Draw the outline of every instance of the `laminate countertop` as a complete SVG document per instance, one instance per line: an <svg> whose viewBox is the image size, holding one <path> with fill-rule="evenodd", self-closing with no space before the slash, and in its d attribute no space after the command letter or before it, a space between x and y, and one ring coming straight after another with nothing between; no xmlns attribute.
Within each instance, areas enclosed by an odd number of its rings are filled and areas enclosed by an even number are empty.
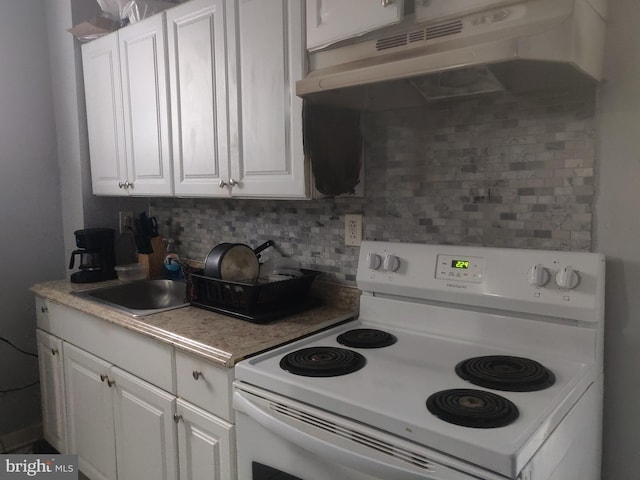
<svg viewBox="0 0 640 480"><path fill-rule="evenodd" d="M324 304L310 310L264 324L257 324L191 306L140 317L134 317L118 310L74 295L70 292L124 282L102 282L98 284L74 284L65 279L32 285L31 291L45 299L81 311L122 327L170 344L177 348L205 358L219 365L231 368L240 360L266 350L327 328L357 316L358 290L353 288L315 281L310 294L324 299Z"/></svg>

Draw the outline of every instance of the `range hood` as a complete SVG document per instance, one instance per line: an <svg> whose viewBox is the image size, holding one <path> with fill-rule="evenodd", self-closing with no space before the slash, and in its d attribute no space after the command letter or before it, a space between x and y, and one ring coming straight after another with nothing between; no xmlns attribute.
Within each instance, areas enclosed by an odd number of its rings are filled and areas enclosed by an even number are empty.
<svg viewBox="0 0 640 480"><path fill-rule="evenodd" d="M483 0L494 7L469 13L469 5L475 3L465 0L446 0L460 5L461 17L450 13L446 18L433 18L427 22L416 21L414 15L409 15L397 25L367 33L308 53L309 75L296 83L297 94L312 103L337 105L365 110L377 110L415 105L444 98L503 90L526 91L553 88L574 88L597 84L602 78L605 25L605 0ZM437 4L438 0L414 0L422 5Z"/></svg>

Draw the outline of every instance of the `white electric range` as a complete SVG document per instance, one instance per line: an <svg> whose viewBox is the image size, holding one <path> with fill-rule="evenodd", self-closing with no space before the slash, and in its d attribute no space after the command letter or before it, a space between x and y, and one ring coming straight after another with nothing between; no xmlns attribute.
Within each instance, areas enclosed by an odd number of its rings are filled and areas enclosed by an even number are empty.
<svg viewBox="0 0 640 480"><path fill-rule="evenodd" d="M600 473L604 268L604 257L600 254L378 242L362 242L356 281L362 292L358 319L238 363L233 397L236 414L239 480L479 479L560 480L598 480Z"/></svg>

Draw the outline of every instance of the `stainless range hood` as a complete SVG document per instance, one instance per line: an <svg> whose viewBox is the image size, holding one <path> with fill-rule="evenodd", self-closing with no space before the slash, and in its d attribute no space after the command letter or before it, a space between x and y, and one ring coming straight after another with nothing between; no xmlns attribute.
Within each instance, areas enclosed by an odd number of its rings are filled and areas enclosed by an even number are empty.
<svg viewBox="0 0 640 480"><path fill-rule="evenodd" d="M298 95L313 103L330 104L366 110L377 110L417 105L438 99L503 90L521 91L594 85L602 79L602 70L605 28L605 5L603 0L512 0L492 9L419 23L409 16L400 25L380 30L309 53L309 75L296 83Z"/></svg>

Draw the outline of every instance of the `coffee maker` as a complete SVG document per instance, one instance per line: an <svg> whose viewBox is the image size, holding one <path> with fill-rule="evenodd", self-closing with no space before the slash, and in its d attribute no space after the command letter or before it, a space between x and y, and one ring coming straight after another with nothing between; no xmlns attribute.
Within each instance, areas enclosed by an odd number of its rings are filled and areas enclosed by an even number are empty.
<svg viewBox="0 0 640 480"><path fill-rule="evenodd" d="M74 232L78 249L72 252L69 265L69 269L74 269L76 255L80 256L79 271L71 274L71 282L76 283L87 283L98 282L117 278L114 268L115 264L115 252L114 248L115 238L115 230L107 228L91 228L89 229L78 230Z"/></svg>

